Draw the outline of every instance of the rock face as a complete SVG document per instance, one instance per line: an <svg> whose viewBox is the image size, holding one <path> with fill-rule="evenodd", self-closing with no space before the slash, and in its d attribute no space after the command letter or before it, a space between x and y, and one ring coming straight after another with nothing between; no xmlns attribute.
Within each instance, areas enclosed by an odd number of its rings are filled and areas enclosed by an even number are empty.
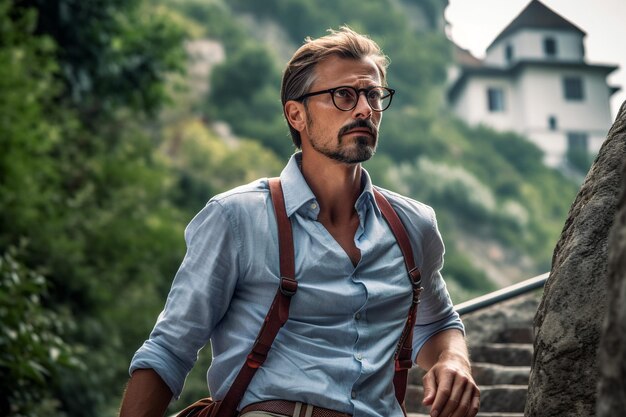
<svg viewBox="0 0 626 417"><path fill-rule="evenodd" d="M598 353L602 321L607 311L607 251L609 231L613 223L622 186L622 170L626 157L626 105L623 105L613 126L573 204L553 256L551 274L545 288L543 297L535 318L535 332L534 353L525 416L530 417L555 416L575 416L586 417L596 414L596 393L599 374Z"/></svg>
<svg viewBox="0 0 626 417"><path fill-rule="evenodd" d="M618 207L618 213L609 236L608 263L608 275L607 279L608 291L608 310L603 326L599 352L600 378L598 389L596 417L622 416L626 415L626 164L622 176L622 190L621 197ZM624 120L621 129L623 142L626 139L623 133L626 129Z"/></svg>

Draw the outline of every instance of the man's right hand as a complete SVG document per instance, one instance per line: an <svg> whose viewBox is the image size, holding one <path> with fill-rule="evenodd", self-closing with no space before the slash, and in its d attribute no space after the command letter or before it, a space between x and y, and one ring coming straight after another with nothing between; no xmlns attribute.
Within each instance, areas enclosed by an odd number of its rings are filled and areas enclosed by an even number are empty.
<svg viewBox="0 0 626 417"><path fill-rule="evenodd" d="M156 372L151 369L139 369L133 372L126 389L120 410L119 417L163 417L173 395L170 389Z"/></svg>

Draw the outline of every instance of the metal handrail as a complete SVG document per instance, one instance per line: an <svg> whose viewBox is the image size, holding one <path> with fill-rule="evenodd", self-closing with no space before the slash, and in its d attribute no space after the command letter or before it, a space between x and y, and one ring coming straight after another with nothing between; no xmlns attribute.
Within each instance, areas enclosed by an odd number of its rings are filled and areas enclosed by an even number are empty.
<svg viewBox="0 0 626 417"><path fill-rule="evenodd" d="M467 301L459 304L455 308L459 315L463 315L482 309L489 307L493 305L530 292L543 287L549 276L549 272L545 273L510 286L504 288Z"/></svg>

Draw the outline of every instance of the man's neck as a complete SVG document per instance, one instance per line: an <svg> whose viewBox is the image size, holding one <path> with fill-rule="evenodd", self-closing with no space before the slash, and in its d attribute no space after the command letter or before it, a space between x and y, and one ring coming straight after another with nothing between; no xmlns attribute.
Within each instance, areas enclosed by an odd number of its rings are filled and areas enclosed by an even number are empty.
<svg viewBox="0 0 626 417"><path fill-rule="evenodd" d="M304 177L319 203L320 207L320 217L328 220L333 223L340 223L349 222L356 215L354 206L361 192L361 164L346 164L335 161L315 152L311 153L304 152L302 156L301 170Z"/></svg>

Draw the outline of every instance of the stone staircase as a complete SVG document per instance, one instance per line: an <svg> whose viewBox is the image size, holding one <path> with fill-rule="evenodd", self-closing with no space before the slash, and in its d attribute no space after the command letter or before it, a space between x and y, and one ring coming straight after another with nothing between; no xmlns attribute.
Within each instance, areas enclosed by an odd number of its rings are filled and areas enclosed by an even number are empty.
<svg viewBox="0 0 626 417"><path fill-rule="evenodd" d="M532 322L540 300L540 291L519 297L467 315L463 317L473 368L473 375L481 390L481 406L478 417L523 417L533 351L533 337ZM410 372L406 400L406 405L409 417L427 417L429 410L421 405L423 394L421 383L424 372L415 366Z"/></svg>

